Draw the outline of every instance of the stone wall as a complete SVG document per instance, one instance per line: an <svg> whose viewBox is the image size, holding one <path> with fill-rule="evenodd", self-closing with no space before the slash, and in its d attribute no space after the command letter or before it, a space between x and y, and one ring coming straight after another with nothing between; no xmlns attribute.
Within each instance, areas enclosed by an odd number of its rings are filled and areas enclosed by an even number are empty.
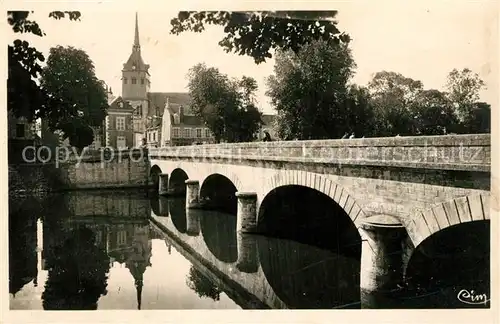
<svg viewBox="0 0 500 324"><path fill-rule="evenodd" d="M67 205L72 217L80 218L97 217L101 216L124 219L147 219L150 215L150 204L149 200L139 193L127 191L120 192L118 191L109 192L91 191L70 192L67 197Z"/></svg>
<svg viewBox="0 0 500 324"><path fill-rule="evenodd" d="M72 158L67 162L60 165L61 175L64 180L65 185L65 189L115 188L140 187L147 187L150 166L146 150L135 149L135 150L121 152L116 151L109 154L90 154L79 161Z"/></svg>
<svg viewBox="0 0 500 324"><path fill-rule="evenodd" d="M54 191L78 189L121 188L140 188L149 186L149 175L150 165L146 150L135 149L130 151L116 152L87 152L78 159L74 154L66 159L60 157L59 161L44 163L37 162L9 165L9 191L11 195L17 192L32 191L39 188L44 191Z"/></svg>
<svg viewBox="0 0 500 324"><path fill-rule="evenodd" d="M189 158L197 160L241 164L246 164L257 161L281 163L308 163L344 166L368 166L444 170L490 172L490 134L475 134L471 135L427 136L409 137L374 138L342 140L323 140L241 143L157 148L150 151L151 159L172 158L184 159Z"/></svg>

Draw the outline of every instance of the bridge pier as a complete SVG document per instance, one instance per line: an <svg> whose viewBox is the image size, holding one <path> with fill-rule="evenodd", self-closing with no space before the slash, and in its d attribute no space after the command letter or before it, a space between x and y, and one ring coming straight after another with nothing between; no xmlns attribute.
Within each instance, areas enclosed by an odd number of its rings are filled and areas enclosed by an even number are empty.
<svg viewBox="0 0 500 324"><path fill-rule="evenodd" d="M258 269L259 264L258 259L257 243L255 235L239 232L237 234L237 243L238 257L236 265L237 269L242 272L249 273L255 273Z"/></svg>
<svg viewBox="0 0 500 324"><path fill-rule="evenodd" d="M165 173L161 173L160 175L159 173L159 183L158 194L161 195L167 195L168 193L168 185L169 175Z"/></svg>
<svg viewBox="0 0 500 324"><path fill-rule="evenodd" d="M187 180L185 181L186 185L186 207L187 209L194 208L200 208L201 206L200 202L199 201L199 181L197 180Z"/></svg>
<svg viewBox="0 0 500 324"><path fill-rule="evenodd" d="M202 211L195 209L186 209L186 233L190 236L198 236L200 232L200 212Z"/></svg>
<svg viewBox="0 0 500 324"><path fill-rule="evenodd" d="M362 245L360 286L361 292L361 308L391 308L397 305L391 305L398 299L394 296L403 286L405 262L404 243L408 236L405 228L398 220L393 217L381 215L367 218L361 225L360 229L363 239Z"/></svg>
<svg viewBox="0 0 500 324"><path fill-rule="evenodd" d="M257 219L256 210L257 194L254 192L236 192L236 196L238 200L237 215L237 232L246 233L251 233L256 231Z"/></svg>
<svg viewBox="0 0 500 324"><path fill-rule="evenodd" d="M159 196L161 197L158 197L159 213L158 217L159 216L169 217L169 203L168 198Z"/></svg>

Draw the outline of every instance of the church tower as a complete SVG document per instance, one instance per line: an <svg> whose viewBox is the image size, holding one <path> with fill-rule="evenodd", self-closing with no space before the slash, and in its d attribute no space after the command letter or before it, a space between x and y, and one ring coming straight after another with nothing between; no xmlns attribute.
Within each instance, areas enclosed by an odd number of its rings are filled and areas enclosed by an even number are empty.
<svg viewBox="0 0 500 324"><path fill-rule="evenodd" d="M148 113L148 93L150 90L150 83L149 64L145 64L141 54L141 50L139 36L138 17L136 12L135 21L135 27L134 42L132 48L132 52L127 61L123 66L122 73L122 96L123 100L128 101L134 109L133 127L134 129L134 147L141 143L143 135L145 131L146 118Z"/></svg>

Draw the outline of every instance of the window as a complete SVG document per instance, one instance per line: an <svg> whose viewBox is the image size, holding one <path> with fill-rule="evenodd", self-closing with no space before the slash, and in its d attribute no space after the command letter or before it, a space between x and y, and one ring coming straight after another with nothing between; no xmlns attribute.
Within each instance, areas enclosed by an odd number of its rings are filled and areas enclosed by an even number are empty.
<svg viewBox="0 0 500 324"><path fill-rule="evenodd" d="M125 136L117 136L117 145L116 143L117 148L122 148L126 147L126 140Z"/></svg>
<svg viewBox="0 0 500 324"><path fill-rule="evenodd" d="M25 137L25 124L20 123L22 124L16 124L16 137L21 138Z"/></svg>
<svg viewBox="0 0 500 324"><path fill-rule="evenodd" d="M177 128L173 128L172 131L172 137L174 138L178 138L179 136L179 128L175 127Z"/></svg>
<svg viewBox="0 0 500 324"><path fill-rule="evenodd" d="M184 131L184 137L186 138L190 138L191 136L191 129L189 128L185 128Z"/></svg>
<svg viewBox="0 0 500 324"><path fill-rule="evenodd" d="M205 137L210 137L210 130L207 128L205 128Z"/></svg>
<svg viewBox="0 0 500 324"><path fill-rule="evenodd" d="M153 141L156 141L156 132L154 132L153 135Z"/></svg>
<svg viewBox="0 0 500 324"><path fill-rule="evenodd" d="M133 77L131 80L132 80L132 84L136 84L137 82L136 78Z"/></svg>
<svg viewBox="0 0 500 324"><path fill-rule="evenodd" d="M197 138L201 138L202 136L202 130L201 128L197 128L196 131L196 136Z"/></svg>
<svg viewBox="0 0 500 324"><path fill-rule="evenodd" d="M141 84L144 85L144 78L141 78Z"/></svg>
<svg viewBox="0 0 500 324"><path fill-rule="evenodd" d="M117 243L118 245L122 245L127 243L127 232L122 230L117 233Z"/></svg>
<svg viewBox="0 0 500 324"><path fill-rule="evenodd" d="M127 78L123 78L123 83L126 84L127 84Z"/></svg>
<svg viewBox="0 0 500 324"><path fill-rule="evenodd" d="M147 134L148 136L147 135L148 141L151 141L151 133L148 132Z"/></svg>
<svg viewBox="0 0 500 324"><path fill-rule="evenodd" d="M119 130L125 130L125 117L116 117L116 129Z"/></svg>

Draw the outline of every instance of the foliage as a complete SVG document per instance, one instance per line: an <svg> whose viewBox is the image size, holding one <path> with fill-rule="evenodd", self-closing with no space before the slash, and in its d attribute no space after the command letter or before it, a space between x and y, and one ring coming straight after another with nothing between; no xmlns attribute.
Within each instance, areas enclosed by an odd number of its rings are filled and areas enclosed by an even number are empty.
<svg viewBox="0 0 500 324"><path fill-rule="evenodd" d="M352 75L355 64L352 58L351 52L347 45L320 41L314 41L307 45L297 54L292 51L277 52L273 75L267 79L268 90L267 94L277 110L277 132L279 137L283 139L317 139L336 138L348 131L353 131L349 121L353 120L350 112L345 110L350 108L359 109L355 99L349 103L345 100L350 96L347 83Z"/></svg>
<svg viewBox="0 0 500 324"><path fill-rule="evenodd" d="M421 82L405 77L399 73L383 71L375 74L371 81L369 82L368 87L371 97L371 101L374 108L377 121L377 132L379 136L410 135L414 133L412 115L410 109L419 93L423 90L423 85Z"/></svg>
<svg viewBox="0 0 500 324"><path fill-rule="evenodd" d="M301 47L314 40L320 40L332 42L337 44L341 42L348 43L350 39L348 35L340 32L334 19L338 11L265 11L243 12L211 11L183 11L178 13L178 17L171 20L171 33L177 35L186 31L202 32L206 25L215 25L224 26L225 37L218 43L227 52L232 52L253 57L257 64L261 63L272 57L271 51L277 49L285 51L290 50L298 54Z"/></svg>
<svg viewBox="0 0 500 324"><path fill-rule="evenodd" d="M453 103L455 107L457 115L462 122L471 114L475 103L479 102L479 92L485 85L483 80L481 80L478 74L473 72L469 69L466 68L460 71L454 69L448 74L446 86L449 94L449 98Z"/></svg>
<svg viewBox="0 0 500 324"><path fill-rule="evenodd" d="M189 70L189 90L192 103L192 107L195 114L203 119L206 125L214 135L217 142L224 140L228 142L245 142L253 140L262 123L261 118L261 114L255 103L254 94L257 89L257 83L253 78L244 77L240 80L232 80L227 75L223 74L216 68L209 68L202 64L198 64Z"/></svg>
<svg viewBox="0 0 500 324"><path fill-rule="evenodd" d="M35 80L38 79L42 71L41 63L45 60L44 55L34 47L30 46L29 42L18 39L16 39L12 45L8 45L8 102L7 106L8 110L12 111L16 117L26 117L30 122L42 115L42 110L47 107L45 92L40 88ZM37 22L28 19L30 11L8 11L8 22L12 29L16 33L30 33L41 37L45 36ZM80 13L75 11L56 11L49 13L49 17L60 19L67 16L71 20L80 20Z"/></svg>
<svg viewBox="0 0 500 324"><path fill-rule="evenodd" d="M413 122L412 135L441 135L451 131L456 132L458 123L455 116L452 104L447 98L445 93L433 89L431 90L424 90L417 94L410 112Z"/></svg>
<svg viewBox="0 0 500 324"><path fill-rule="evenodd" d="M470 104L465 111L468 113L463 117L464 119L460 126L461 126L460 132L465 133L491 133L491 106L484 102L475 102L477 103Z"/></svg>
<svg viewBox="0 0 500 324"><path fill-rule="evenodd" d="M47 64L42 73L41 87L48 95L48 100L50 107L43 115L47 117L49 128L53 130L63 130L65 138L70 138L70 144L80 149L91 144L93 140L93 131L89 126L101 126L106 115L107 103L107 96L103 81L96 79L93 62L83 50L67 47L58 46L51 49Z"/></svg>
<svg viewBox="0 0 500 324"><path fill-rule="evenodd" d="M220 300L220 296L221 290L215 285L199 271L191 265L186 283L190 289L194 290L199 297L207 297L212 299L216 301Z"/></svg>
<svg viewBox="0 0 500 324"><path fill-rule="evenodd" d="M51 246L48 252L47 264L49 269L48 276L42 296L43 302L43 306L45 310L93 310L97 309L97 302L101 295L107 294L107 274L109 271L109 258L104 250L103 250L95 244L95 236L92 230L83 226L82 228L63 230L58 240L54 240L56 246Z"/></svg>

